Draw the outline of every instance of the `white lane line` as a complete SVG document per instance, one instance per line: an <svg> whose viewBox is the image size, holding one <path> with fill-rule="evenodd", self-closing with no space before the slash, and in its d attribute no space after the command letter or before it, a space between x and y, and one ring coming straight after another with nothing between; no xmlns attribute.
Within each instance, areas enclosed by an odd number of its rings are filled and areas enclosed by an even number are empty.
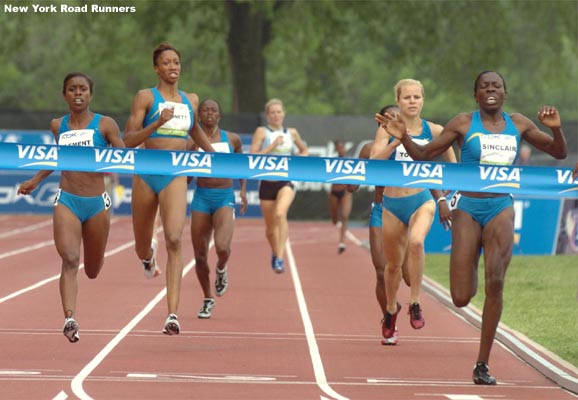
<svg viewBox="0 0 578 400"><path fill-rule="evenodd" d="M496 333L496 340L505 347L508 351L512 351L537 370L565 389L578 387L578 379L566 372L556 366L528 347L520 340L512 334L507 331L512 328L505 329L498 325ZM481 315L469 306L456 309L446 289L442 287L434 281L425 276L422 283L423 288L450 310L476 327L480 330L481 324ZM347 232L349 240L353 238L358 240L353 234ZM532 346L537 346L531 340Z"/></svg>
<svg viewBox="0 0 578 400"><path fill-rule="evenodd" d="M54 244L54 240L50 240L48 241L40 242L33 245L28 246L0 254L0 259L8 258L9 257L20 254L39 249Z"/></svg>
<svg viewBox="0 0 578 400"><path fill-rule="evenodd" d="M153 309L166 295L166 287L158 293L126 326L80 371L72 380L71 387L74 394L81 400L94 400L84 391L83 382L88 376L104 359L134 328ZM184 267L182 274L183 278L195 265L195 261L194 259ZM214 242L212 239L209 245L209 249L213 248Z"/></svg>
<svg viewBox="0 0 578 400"><path fill-rule="evenodd" d="M42 372L34 371L24 371L2 370L1 372L0 370L0 375L40 375L41 373Z"/></svg>
<svg viewBox="0 0 578 400"><path fill-rule="evenodd" d="M347 398L334 391L329 384L328 384L318 346L316 340L312 322L309 315L308 310L296 265L289 238L286 243L287 255L298 304L303 323L308 345L317 385L325 394L339 400L348 400Z"/></svg>
<svg viewBox="0 0 578 400"><path fill-rule="evenodd" d="M68 398L68 395L63 391L60 392L60 393L53 398L53 400L64 400Z"/></svg>
<svg viewBox="0 0 578 400"><path fill-rule="evenodd" d="M134 378L151 379L155 379L159 376L156 374L137 373L129 373L125 376L128 378Z"/></svg>
<svg viewBox="0 0 578 400"><path fill-rule="evenodd" d="M17 235L18 234L36 230L39 228L49 225L52 223L52 219L49 219L42 222L31 225L25 226L27 227L17 229L13 229L8 232L1 233L0 235L0 239L8 237Z"/></svg>
<svg viewBox="0 0 578 400"><path fill-rule="evenodd" d="M39 281L34 284L14 292L4 297L0 298L0 304L18 296L26 293L43 286L60 278L60 274L58 274L43 280ZM105 258L111 256L120 252L134 245L134 241L131 241L105 253ZM84 269L84 264L79 265L79 270Z"/></svg>

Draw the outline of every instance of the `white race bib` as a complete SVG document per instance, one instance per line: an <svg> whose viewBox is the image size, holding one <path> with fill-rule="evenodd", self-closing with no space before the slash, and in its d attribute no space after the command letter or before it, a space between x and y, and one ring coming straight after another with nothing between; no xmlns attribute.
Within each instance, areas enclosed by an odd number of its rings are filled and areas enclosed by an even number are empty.
<svg viewBox="0 0 578 400"><path fill-rule="evenodd" d="M269 133L271 142L272 144L280 135L283 139L283 142L275 148L271 153L288 154L292 153L293 143L292 138L290 133L273 132Z"/></svg>
<svg viewBox="0 0 578 400"><path fill-rule="evenodd" d="M81 129L79 130L73 130L62 133L59 136L58 144L64 146L85 146L94 147L94 137L95 129Z"/></svg>
<svg viewBox="0 0 578 400"><path fill-rule="evenodd" d="M414 160L410 157L405 148L402 144L401 144L396 147L395 154L395 160L398 161L412 161ZM425 139L413 139L411 140L417 144L422 145L428 144L429 140Z"/></svg>
<svg viewBox="0 0 578 400"><path fill-rule="evenodd" d="M492 134L488 135L480 135L480 164L488 164L511 165L513 164L517 154L517 141L515 136L498 134Z"/></svg>
<svg viewBox="0 0 578 400"><path fill-rule="evenodd" d="M190 110L187 104L171 102L158 103L159 114L166 108L173 108L174 111L173 118L165 123L157 129L157 133L161 135L169 135L186 137L192 125L191 120Z"/></svg>
<svg viewBox="0 0 578 400"><path fill-rule="evenodd" d="M230 153L230 148L228 143L224 142L219 142L215 143L211 143L212 146L215 151L215 152L224 153ZM199 150L197 151L204 152L204 150L203 149L199 147Z"/></svg>

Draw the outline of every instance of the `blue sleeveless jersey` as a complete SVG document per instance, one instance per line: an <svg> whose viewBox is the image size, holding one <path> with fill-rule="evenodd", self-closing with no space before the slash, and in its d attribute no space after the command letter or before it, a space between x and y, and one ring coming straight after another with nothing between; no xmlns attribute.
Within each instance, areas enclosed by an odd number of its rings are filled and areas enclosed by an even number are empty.
<svg viewBox="0 0 578 400"><path fill-rule="evenodd" d="M86 128L71 130L69 126L70 114L66 114L63 118L60 125L58 133L58 144L65 146L101 147L107 147L108 143L102 134L99 129L99 124L102 116L96 113Z"/></svg>
<svg viewBox="0 0 578 400"><path fill-rule="evenodd" d="M153 87L151 91L154 97L152 106L146 116L143 122L143 126L145 127L158 120L161 112L164 108L171 107L174 109L174 115L172 119L168 121L151 134L148 138L174 138L187 140L188 135L194 123L194 111L190 102L185 93L179 90L182 103L177 103L164 100L157 88Z"/></svg>
<svg viewBox="0 0 578 400"><path fill-rule="evenodd" d="M221 129L220 132L220 140L219 142L211 143L213 148L215 152L224 153L232 153L235 151L234 150L230 143L228 139L227 133L226 131ZM204 151L200 146L198 151Z"/></svg>
<svg viewBox="0 0 578 400"><path fill-rule="evenodd" d="M411 136L413 141L421 145L428 143L432 138L432 134L431 129L429 125L426 120L422 119L422 131L420 135L416 136ZM389 158L389 160L404 161L414 161L409 155L402 144L399 144ZM392 142L396 139L394 137L390 137L388 144Z"/></svg>
<svg viewBox="0 0 578 400"><path fill-rule="evenodd" d="M506 113L501 112L506 124L504 129L501 133L497 134L490 132L483 127L479 111L472 112L472 119L470 127L465 136L461 148L461 162L466 163L487 164L512 165L515 161L518 155L520 140L520 134L512 120Z"/></svg>

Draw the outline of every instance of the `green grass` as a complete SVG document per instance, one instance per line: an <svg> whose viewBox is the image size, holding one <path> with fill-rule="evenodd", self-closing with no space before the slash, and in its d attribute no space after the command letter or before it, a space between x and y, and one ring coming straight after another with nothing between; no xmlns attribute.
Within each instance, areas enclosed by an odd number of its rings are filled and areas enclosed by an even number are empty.
<svg viewBox="0 0 578 400"><path fill-rule="evenodd" d="M501 322L518 331L578 368L578 258L574 255L557 255L555 256L514 256L507 271L504 293L504 305ZM424 274L449 289L449 255L427 254ZM478 291L471 303L482 310L484 298L484 265L482 256L478 270Z"/></svg>

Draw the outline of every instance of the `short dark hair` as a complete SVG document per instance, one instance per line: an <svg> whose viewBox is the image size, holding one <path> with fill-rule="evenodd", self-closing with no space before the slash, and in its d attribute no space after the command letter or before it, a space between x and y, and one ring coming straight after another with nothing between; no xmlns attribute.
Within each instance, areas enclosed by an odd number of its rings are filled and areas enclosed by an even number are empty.
<svg viewBox="0 0 578 400"><path fill-rule="evenodd" d="M207 98L203 100L199 103L198 109L200 110L200 109L206 102L211 101L215 102L217 105L219 113L221 112L221 107L220 103L216 100L212 98Z"/></svg>
<svg viewBox="0 0 578 400"><path fill-rule="evenodd" d="M157 60L164 51L172 50L173 51L178 55L179 59L181 58L180 52L173 46L167 42L163 42L158 45L157 45L153 51L153 66L157 66Z"/></svg>
<svg viewBox="0 0 578 400"><path fill-rule="evenodd" d="M486 70L479 73L475 80L474 87L474 94L476 93L478 84L481 77L486 74L491 73L496 73L502 80L505 92L506 91L507 91L505 79L503 77L499 72L492 70Z"/></svg>
<svg viewBox="0 0 578 400"><path fill-rule="evenodd" d="M65 77L63 83L62 89L62 93L64 94L66 90L66 86L69 80L70 80L76 77L81 77L87 80L87 81L89 85L89 90L91 94L93 93L94 83L92 79L87 75L81 72L69 72Z"/></svg>
<svg viewBox="0 0 578 400"><path fill-rule="evenodd" d="M379 112L380 115L383 115L391 109L394 108L398 108L398 106L397 105L389 104L391 105L387 105L381 108ZM380 126L379 122L378 125L379 126Z"/></svg>

